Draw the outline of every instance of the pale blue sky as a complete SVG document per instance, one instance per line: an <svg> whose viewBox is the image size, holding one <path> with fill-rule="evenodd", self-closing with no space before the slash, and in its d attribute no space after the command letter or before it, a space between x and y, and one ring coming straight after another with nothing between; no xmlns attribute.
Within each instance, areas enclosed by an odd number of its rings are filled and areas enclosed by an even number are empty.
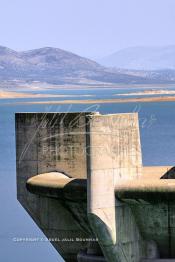
<svg viewBox="0 0 175 262"><path fill-rule="evenodd" d="M50 46L57 47L77 53L84 56L97 57L104 56L123 48L138 45L166 45L175 44L175 36L174 32L175 20L175 0L10 0L0 0L0 45L4 45L19 50L23 50L46 46Z"/></svg>

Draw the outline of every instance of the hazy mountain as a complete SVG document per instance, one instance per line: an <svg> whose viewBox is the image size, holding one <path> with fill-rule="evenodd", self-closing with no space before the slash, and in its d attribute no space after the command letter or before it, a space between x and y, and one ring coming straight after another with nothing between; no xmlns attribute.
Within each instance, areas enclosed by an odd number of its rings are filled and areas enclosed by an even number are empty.
<svg viewBox="0 0 175 262"><path fill-rule="evenodd" d="M129 83L133 84L138 83L140 84L145 83L161 83L165 81L170 82L175 81L174 74L172 71L171 78L167 77L167 74L165 80L162 74L161 78L155 77L155 73L150 73L122 70L113 69L105 67L91 60L63 50L56 48L47 47L23 52L18 52L5 47L0 47L0 80L14 80L37 81L52 83L57 84L67 84L65 83L74 84L79 84L92 82L113 83Z"/></svg>
<svg viewBox="0 0 175 262"><path fill-rule="evenodd" d="M100 70L102 67L95 62L81 57L66 51L60 49L48 47L29 51L23 52L17 52L13 50L9 49L5 47L0 47L0 71L1 75L10 75L19 77L23 77L27 74L29 77L33 75L40 75L46 74L48 75L53 74L68 75L73 72L93 70Z"/></svg>
<svg viewBox="0 0 175 262"><path fill-rule="evenodd" d="M175 69L175 46L166 46L162 47L133 47L124 49L110 55L99 60L98 62L99 62L105 66L120 68L126 69L147 70L156 70Z"/></svg>
<svg viewBox="0 0 175 262"><path fill-rule="evenodd" d="M123 69L112 69L115 70L118 72L126 74L132 76L143 77L141 78L147 79L148 83L175 83L175 70L168 69L166 70L141 70Z"/></svg>
<svg viewBox="0 0 175 262"><path fill-rule="evenodd" d="M25 80L34 81L32 80L42 81L59 84L60 83L81 83L81 80L106 82L113 83L133 83L137 82L141 83L147 80L142 77L129 75L108 69L93 61L89 59L81 57L72 53L56 48L47 47L23 52L17 52L8 48L4 47L0 47L0 80L13 80L11 79Z"/></svg>

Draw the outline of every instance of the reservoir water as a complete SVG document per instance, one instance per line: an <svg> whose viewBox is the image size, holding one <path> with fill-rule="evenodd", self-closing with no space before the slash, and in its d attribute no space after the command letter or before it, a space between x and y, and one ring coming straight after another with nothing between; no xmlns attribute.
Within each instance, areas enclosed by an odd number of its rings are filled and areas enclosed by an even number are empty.
<svg viewBox="0 0 175 262"><path fill-rule="evenodd" d="M139 119L141 139L143 159L143 165L175 165L175 102L142 103L112 104L104 104L82 105L78 104L70 105L46 105L42 104L24 105L15 104L15 102L22 101L31 101L31 99L17 99L15 100L5 99L0 101L0 179L1 183L0 198L0 206L2 210L0 214L0 254L2 262L10 262L14 261L19 262L32 262L30 261L54 262L58 262L58 254L50 244L46 241L28 242L25 241L19 242L14 241L16 237L37 237L42 238L44 235L34 223L30 217L19 204L16 199L15 141L15 112L52 112L85 111L98 111L103 114L112 113L139 112ZM100 98L111 98L112 94L116 93L116 90L111 93L107 90L102 90L96 95ZM75 95L77 92L70 91ZM86 96L81 99L88 99Z"/></svg>

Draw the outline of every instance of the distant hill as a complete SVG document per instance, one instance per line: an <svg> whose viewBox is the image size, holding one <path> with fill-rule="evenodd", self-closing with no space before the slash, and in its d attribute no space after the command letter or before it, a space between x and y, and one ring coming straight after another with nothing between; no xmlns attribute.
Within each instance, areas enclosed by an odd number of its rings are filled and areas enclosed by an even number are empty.
<svg viewBox="0 0 175 262"><path fill-rule="evenodd" d="M137 84L154 83L175 82L175 73L171 71L171 77L169 77L169 73L163 72L165 75L165 79L161 72L158 73L162 77L157 77L157 72L149 73L151 72L140 72L114 69L105 67L92 60L82 57L67 51L56 48L48 47L22 52L18 52L5 47L0 46L0 80L3 81L19 80L26 81L36 81L45 82L53 84L79 84L79 85L91 83L108 83Z"/></svg>
<svg viewBox="0 0 175 262"><path fill-rule="evenodd" d="M98 62L105 66L125 69L146 70L167 70L165 69L175 70L175 46L165 46L163 47L134 47L123 49L119 51L101 59Z"/></svg>
<svg viewBox="0 0 175 262"><path fill-rule="evenodd" d="M35 78L56 76L57 75L61 77L64 76L73 76L74 74L78 74L78 72L97 70L100 70L102 67L95 62L88 59L83 58L79 56L63 50L56 48L52 48L48 47L24 52L17 52L8 48L0 46L0 73L1 77L7 77L26 78L24 77L31 78Z"/></svg>

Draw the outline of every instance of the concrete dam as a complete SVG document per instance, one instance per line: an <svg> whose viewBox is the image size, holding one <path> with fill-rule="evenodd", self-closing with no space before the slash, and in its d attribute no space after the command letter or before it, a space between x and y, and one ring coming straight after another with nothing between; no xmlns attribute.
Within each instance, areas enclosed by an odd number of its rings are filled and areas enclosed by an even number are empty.
<svg viewBox="0 0 175 262"><path fill-rule="evenodd" d="M76 113L16 113L16 151L17 185L17 198L22 205L66 262L94 262L101 261L118 262L175 261L175 169L170 166L143 166L140 139L138 113L102 115L98 113L80 112Z"/></svg>

